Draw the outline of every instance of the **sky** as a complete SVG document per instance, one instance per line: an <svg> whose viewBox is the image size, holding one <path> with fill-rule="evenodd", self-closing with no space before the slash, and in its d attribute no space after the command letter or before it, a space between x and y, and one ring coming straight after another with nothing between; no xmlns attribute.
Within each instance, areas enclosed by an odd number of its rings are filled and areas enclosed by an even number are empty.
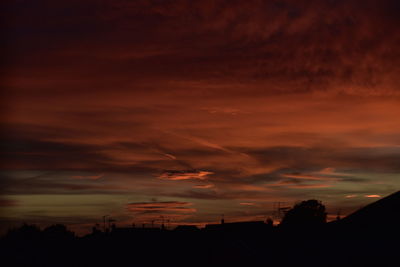
<svg viewBox="0 0 400 267"><path fill-rule="evenodd" d="M343 0L309 1L169 0L84 0L8 0L2 2L2 61L0 65L1 107L0 231L24 222L45 225L62 222L79 233L84 233L108 214L120 226L168 222L171 227L181 224L201 225L218 222L223 214L226 221L264 220L268 217L280 218L274 210L277 205L290 206L301 200L317 199L326 205L330 218L351 213L360 207L399 190L400 186L400 24L400 5L398 0Z"/></svg>

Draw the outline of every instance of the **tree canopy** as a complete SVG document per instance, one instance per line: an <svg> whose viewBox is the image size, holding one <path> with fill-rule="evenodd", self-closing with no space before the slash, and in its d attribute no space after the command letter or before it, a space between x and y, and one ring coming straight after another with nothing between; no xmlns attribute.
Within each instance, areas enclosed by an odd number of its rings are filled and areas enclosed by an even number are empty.
<svg viewBox="0 0 400 267"><path fill-rule="evenodd" d="M325 207L320 201L313 199L307 200L297 204L285 214L284 218L282 219L281 226L301 227L318 226L326 223L326 217L327 215Z"/></svg>

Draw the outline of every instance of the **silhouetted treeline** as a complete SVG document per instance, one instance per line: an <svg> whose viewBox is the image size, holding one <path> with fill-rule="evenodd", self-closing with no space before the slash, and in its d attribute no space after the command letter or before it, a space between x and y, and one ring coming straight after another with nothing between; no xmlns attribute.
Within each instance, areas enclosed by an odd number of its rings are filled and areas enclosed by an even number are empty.
<svg viewBox="0 0 400 267"><path fill-rule="evenodd" d="M53 225L42 230L32 225L26 225L10 231L1 241L2 260L9 266L237 266L342 266L398 266L397 254L399 250L400 230L399 232L400 193L397 193L368 206L341 220L326 224L325 208L319 201L313 200L303 201L288 211L279 226L274 226L270 222L252 222L230 223L223 222L219 224L209 225L202 229L191 226L179 226L174 231L155 228L114 228L108 232L97 230L83 237L77 237L63 225ZM380 219L375 218L376 214L381 215Z"/></svg>

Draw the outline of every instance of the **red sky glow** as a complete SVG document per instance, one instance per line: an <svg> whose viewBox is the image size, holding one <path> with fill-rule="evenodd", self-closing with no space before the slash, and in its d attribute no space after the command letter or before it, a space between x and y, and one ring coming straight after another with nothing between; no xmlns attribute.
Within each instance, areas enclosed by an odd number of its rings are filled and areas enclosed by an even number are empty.
<svg viewBox="0 0 400 267"><path fill-rule="evenodd" d="M400 67L399 2L390 0L286 1L169 0L107 1L49 0L27 1L10 0L0 4L5 9L2 30L6 40L2 47L4 59L1 65L1 116L0 229L27 222L40 224L64 223L78 232L86 232L107 213L121 226L168 219L172 225L216 223L223 213L226 221L263 220L273 215L274 202L283 202L291 206L298 201L314 198L323 201L330 214L347 214L375 199L400 190Z"/></svg>

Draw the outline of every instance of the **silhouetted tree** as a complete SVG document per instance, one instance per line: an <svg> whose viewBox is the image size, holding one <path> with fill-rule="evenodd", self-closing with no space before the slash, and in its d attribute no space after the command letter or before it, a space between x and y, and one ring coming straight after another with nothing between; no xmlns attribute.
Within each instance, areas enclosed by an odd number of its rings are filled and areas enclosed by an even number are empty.
<svg viewBox="0 0 400 267"><path fill-rule="evenodd" d="M313 200L302 201L301 203L297 204L291 209L286 213L280 225L282 226L299 227L312 227L321 225L326 223L326 217L327 215L325 211L325 207L320 201L311 199Z"/></svg>

